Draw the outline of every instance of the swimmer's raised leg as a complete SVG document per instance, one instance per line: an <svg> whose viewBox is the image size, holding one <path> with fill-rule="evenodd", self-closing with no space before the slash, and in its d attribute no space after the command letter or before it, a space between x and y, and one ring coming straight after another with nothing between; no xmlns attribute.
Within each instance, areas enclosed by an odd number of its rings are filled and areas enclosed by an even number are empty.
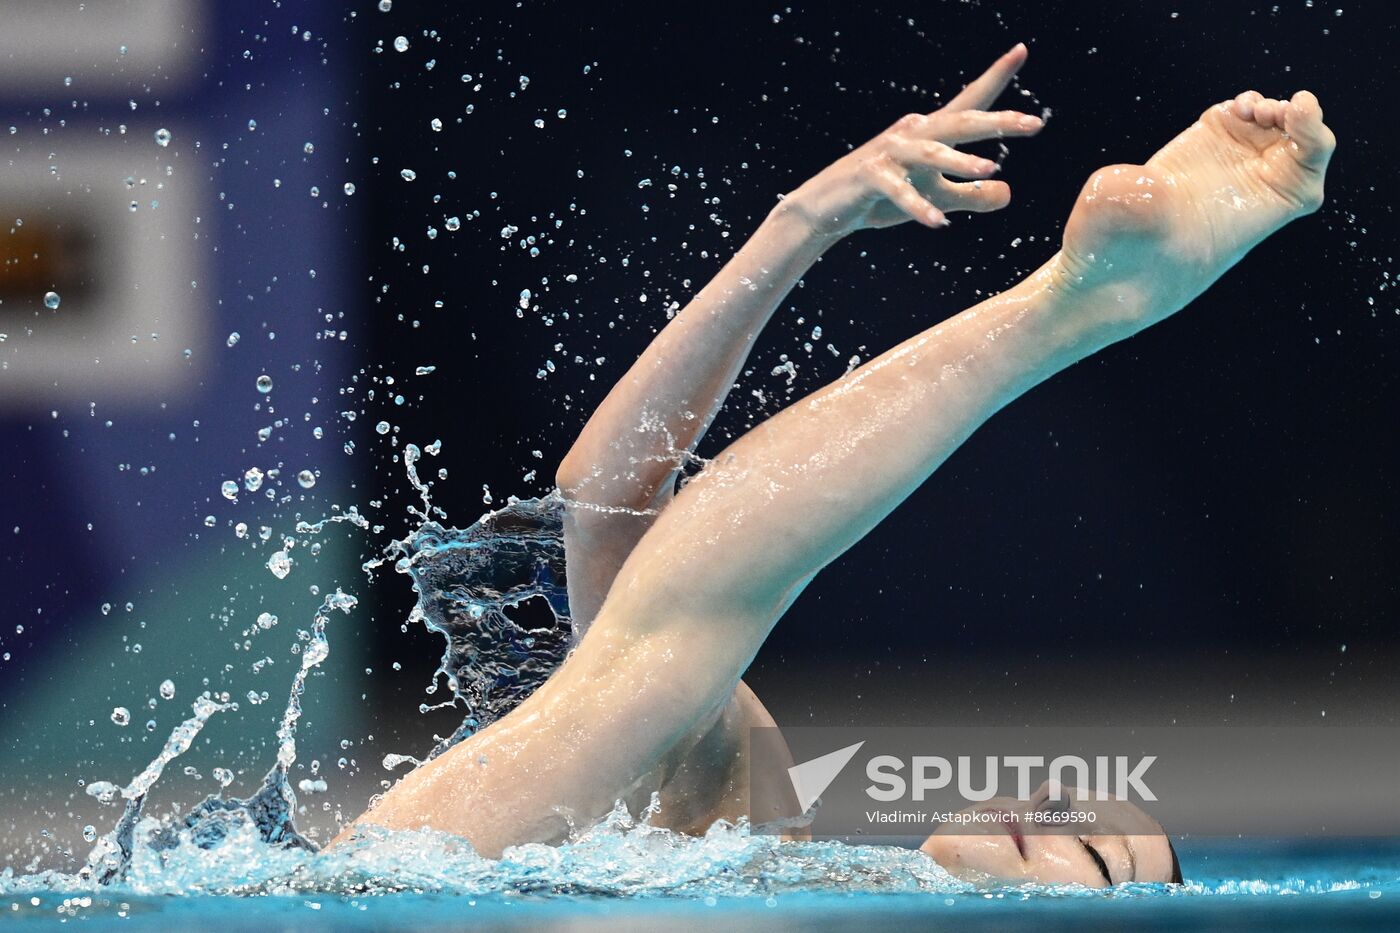
<svg viewBox="0 0 1400 933"><path fill-rule="evenodd" d="M1248 97L1216 106L1144 166L1116 166L1096 172L1076 203L1061 251L1027 280L910 340L776 416L736 441L661 514L619 573L593 627L557 675L507 717L403 779L363 821L402 829L428 826L465 836L487 855L515 842L560 840L571 817L586 823L638 788L678 739L724 703L770 629L811 577L871 529L995 411L1056 371L1177 311L1273 230L1317 207L1334 140L1312 95L1302 92L1286 103Z"/></svg>
<svg viewBox="0 0 1400 933"><path fill-rule="evenodd" d="M620 573L598 624L658 626L657 617L727 619L706 646L725 659L756 650L767 628L816 572L858 540L930 474L973 430L1004 405L1041 381L1103 347L1136 333L1182 308L1270 233L1322 204L1324 173L1335 142L1314 95L1301 91L1286 103L1247 93L1213 108L1143 165L1111 166L1094 173L1075 204L1060 253L1020 284L901 345L750 431L683 490Z"/></svg>

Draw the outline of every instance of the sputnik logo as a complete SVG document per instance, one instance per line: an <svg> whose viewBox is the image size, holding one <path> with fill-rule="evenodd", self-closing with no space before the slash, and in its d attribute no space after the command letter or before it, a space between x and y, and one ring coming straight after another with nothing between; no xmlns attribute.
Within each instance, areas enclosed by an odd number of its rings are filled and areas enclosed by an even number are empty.
<svg viewBox="0 0 1400 933"><path fill-rule="evenodd" d="M826 790L865 743L862 741L788 768L788 773L801 810L804 814Z"/></svg>

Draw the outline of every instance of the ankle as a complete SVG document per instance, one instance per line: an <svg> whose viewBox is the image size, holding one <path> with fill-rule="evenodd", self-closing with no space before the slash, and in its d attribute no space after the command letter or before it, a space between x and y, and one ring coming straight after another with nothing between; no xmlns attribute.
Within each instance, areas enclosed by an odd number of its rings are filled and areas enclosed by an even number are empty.
<svg viewBox="0 0 1400 933"><path fill-rule="evenodd" d="M1077 257L1072 250L1063 249L1046 264L1035 278L1039 279L1047 312L1061 330L1062 339L1087 345L1090 352L1133 335L1174 312L1177 306L1142 277L1134 275L1102 275L1094 257Z"/></svg>

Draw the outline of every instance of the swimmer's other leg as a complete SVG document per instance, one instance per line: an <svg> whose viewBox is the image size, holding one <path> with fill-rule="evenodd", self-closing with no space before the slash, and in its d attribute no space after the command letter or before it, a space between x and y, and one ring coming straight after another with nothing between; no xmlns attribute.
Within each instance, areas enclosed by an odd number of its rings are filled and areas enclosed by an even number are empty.
<svg viewBox="0 0 1400 933"><path fill-rule="evenodd" d="M553 679L498 723L407 776L362 821L398 828L432 827L466 836L486 855L513 843L562 839L570 817L587 823L638 788L680 739L723 706L771 627L812 576L868 532L995 411L1046 378L1112 342L1125 338L1182 307L1269 232L1317 207L1333 140L1311 95L1299 94L1288 105L1212 111L1139 170L1097 172L1074 207L1062 250L1027 280L899 346L750 431L677 495L623 565L589 634Z"/></svg>

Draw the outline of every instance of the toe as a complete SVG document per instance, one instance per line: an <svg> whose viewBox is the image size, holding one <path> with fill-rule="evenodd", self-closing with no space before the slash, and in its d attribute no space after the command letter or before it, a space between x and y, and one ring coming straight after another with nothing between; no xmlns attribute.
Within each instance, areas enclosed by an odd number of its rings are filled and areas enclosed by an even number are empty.
<svg viewBox="0 0 1400 933"><path fill-rule="evenodd" d="M1322 120L1322 110L1315 96L1307 91L1298 91L1291 99L1284 118L1284 128L1291 140L1296 144L1295 157L1307 168L1319 171L1324 170L1336 145L1335 136Z"/></svg>
<svg viewBox="0 0 1400 933"><path fill-rule="evenodd" d="M1233 101L1235 114L1242 119L1251 121L1254 117L1254 108L1258 101L1262 100L1262 96L1258 91L1250 90L1241 93Z"/></svg>
<svg viewBox="0 0 1400 933"><path fill-rule="evenodd" d="M1294 94L1290 100L1291 110L1297 114L1298 118L1319 124L1322 122L1322 109L1316 96L1309 91L1301 90Z"/></svg>
<svg viewBox="0 0 1400 933"><path fill-rule="evenodd" d="M1267 129L1273 128L1281 123L1280 115L1281 102L1275 99L1265 98L1256 103L1254 110L1254 120L1261 127Z"/></svg>

